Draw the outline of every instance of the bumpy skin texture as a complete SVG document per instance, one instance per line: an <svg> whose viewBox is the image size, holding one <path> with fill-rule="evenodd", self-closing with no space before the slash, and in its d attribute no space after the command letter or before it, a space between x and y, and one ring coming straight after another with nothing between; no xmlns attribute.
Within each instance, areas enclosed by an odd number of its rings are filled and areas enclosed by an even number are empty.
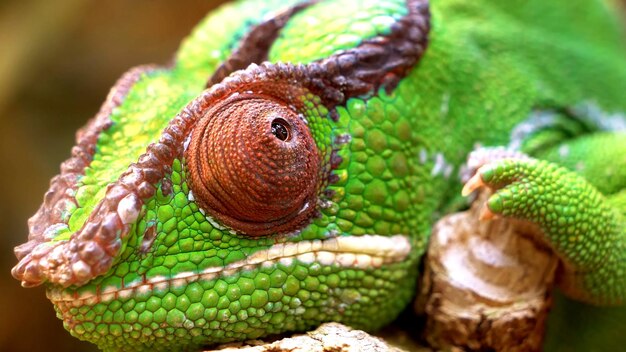
<svg viewBox="0 0 626 352"><path fill-rule="evenodd" d="M619 210L600 193L584 178L564 168L548 162L531 159L508 159L487 163L477 171L477 175L468 184L486 184L498 191L487 200L485 217L490 217L495 214L529 220L539 225L545 236L544 240L549 244L562 260L561 288L571 297L584 301L608 304L621 304L626 296L626 243L625 222Z"/></svg>
<svg viewBox="0 0 626 352"><path fill-rule="evenodd" d="M474 146L517 145L533 156L572 167L580 176L564 171L551 162L528 160L489 161L478 173L484 183L501 190L489 204L493 212L528 218L546 228L546 241L564 261L563 281L570 294L593 302L616 303L624 301L624 167L610 173L611 187L600 186L608 172L597 151L616 143L608 163L624 159L624 132L617 132L625 118L617 113L626 110L626 71L617 23L599 1L432 1L429 20L426 4L420 1L313 1L290 11L298 1L239 1L208 15L181 47L171 68L139 68L120 80L99 116L89 125L35 217L31 218L29 242L15 250L21 260L13 272L26 286L42 284L69 332L106 350L190 350L208 344L254 338L289 331L309 329L325 321L341 321L357 328L376 329L393 320L413 296L419 261L425 249L432 223L460 192L459 169ZM271 153L246 152L238 135L260 134L254 143L278 143L272 136L289 139L274 126L274 116L247 116L250 126L238 127L232 116L251 112L242 107L234 114L212 113L225 101L252 98L278 102L295 113L276 118L299 119L295 132L304 133L308 152L313 140L315 152L284 170L308 182L262 178L281 169L284 144L253 148ZM294 192L294 203L283 209L261 209L263 214L248 210L272 198L272 192ZM264 43L268 52L255 52L252 61L269 60L269 64L251 66L224 79L231 69L243 68L244 48L260 48L252 42ZM556 217L550 202L583 208L593 203L593 212ZM229 202L207 201L201 183L213 194L235 194ZM581 104L601 110L599 116L568 110ZM214 119L224 120L205 133L194 133L196 127ZM201 153L205 145L219 145L225 152ZM529 196L546 203L538 208L526 208ZM198 156L208 167L195 168L190 155ZM551 112L552 119L532 119L538 111ZM602 130L614 130L603 137L582 137ZM561 221L574 230L563 237ZM256 121L267 121L267 130L257 129ZM280 224L273 231L262 224ZM589 162L579 166L576 155ZM531 133L516 133L528 126Z"/></svg>

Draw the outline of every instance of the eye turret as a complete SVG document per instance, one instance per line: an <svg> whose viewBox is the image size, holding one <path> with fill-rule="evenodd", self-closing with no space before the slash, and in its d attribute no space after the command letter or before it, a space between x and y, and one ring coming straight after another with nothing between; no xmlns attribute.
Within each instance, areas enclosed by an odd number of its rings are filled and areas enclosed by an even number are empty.
<svg viewBox="0 0 626 352"><path fill-rule="evenodd" d="M197 202L208 214L223 224L247 235L259 236L296 230L309 219L315 208L320 176L320 158L317 147L303 118L288 105L272 97L258 94L238 94L217 103L202 116L194 130L186 156L190 179L190 186Z"/></svg>

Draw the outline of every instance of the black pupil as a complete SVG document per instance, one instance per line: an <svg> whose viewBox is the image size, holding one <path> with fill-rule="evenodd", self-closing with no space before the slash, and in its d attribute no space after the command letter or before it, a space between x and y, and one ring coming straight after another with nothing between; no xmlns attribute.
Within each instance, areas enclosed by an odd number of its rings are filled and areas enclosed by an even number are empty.
<svg viewBox="0 0 626 352"><path fill-rule="evenodd" d="M271 127L271 131L273 135L277 138L282 141L286 141L289 137L289 131L287 122L281 119L276 119L272 121Z"/></svg>

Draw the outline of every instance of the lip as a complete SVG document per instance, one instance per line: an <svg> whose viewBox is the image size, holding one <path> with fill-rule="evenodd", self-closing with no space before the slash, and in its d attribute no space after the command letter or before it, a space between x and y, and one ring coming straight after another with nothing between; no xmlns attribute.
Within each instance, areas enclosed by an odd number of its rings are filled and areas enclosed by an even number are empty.
<svg viewBox="0 0 626 352"><path fill-rule="evenodd" d="M171 287L179 287L197 281L210 280L223 276L231 276L241 271L271 266L276 264L291 265L294 260L305 264L318 263L322 265L335 265L346 268L365 269L375 269L385 265L402 262L407 258L412 248L408 235L397 234L392 236L371 235L351 236L341 236L320 240L305 240L297 242L277 243L266 249L258 251L243 259L223 267L209 267L197 272L183 272L171 277L157 276L150 278L145 278L124 284L120 287L114 286L96 288L91 292L85 292L78 294L58 288L48 290L47 294L49 299L55 303L61 302L67 305L74 306L92 305L102 302L106 302L119 298L124 298L157 290L165 290Z"/></svg>

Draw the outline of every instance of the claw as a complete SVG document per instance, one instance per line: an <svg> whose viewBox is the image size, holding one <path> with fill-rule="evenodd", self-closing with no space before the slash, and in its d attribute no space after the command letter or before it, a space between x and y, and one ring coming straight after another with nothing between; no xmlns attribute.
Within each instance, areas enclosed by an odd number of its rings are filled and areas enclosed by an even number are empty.
<svg viewBox="0 0 626 352"><path fill-rule="evenodd" d="M485 185L479 173L476 173L466 182L462 190L462 196L464 196L465 197L469 195L474 191Z"/></svg>
<svg viewBox="0 0 626 352"><path fill-rule="evenodd" d="M479 220L482 221L487 221L493 219L496 215L495 213L491 211L487 205L485 204L482 208L480 213L479 216Z"/></svg>

